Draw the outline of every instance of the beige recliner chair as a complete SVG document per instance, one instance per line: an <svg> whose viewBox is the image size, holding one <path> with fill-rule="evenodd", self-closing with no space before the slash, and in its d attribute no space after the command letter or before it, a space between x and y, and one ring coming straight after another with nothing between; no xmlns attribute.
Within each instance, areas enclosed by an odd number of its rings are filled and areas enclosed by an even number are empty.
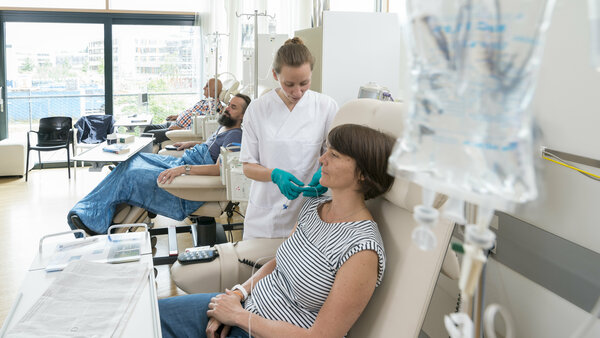
<svg viewBox="0 0 600 338"><path fill-rule="evenodd" d="M152 236L161 235L168 235L168 256L153 256L154 265L171 264L177 260L178 251L176 234L182 232L190 232L192 237L194 246L212 245L216 243L227 241L222 227L217 226L215 219L225 213L229 204L226 194L226 187L222 184L219 176L208 176L186 175L175 178L170 185L159 184L159 187L163 188L178 197L189 200L204 201L203 205L188 216L191 221L190 225L170 225L166 227L156 228L152 227L148 230ZM112 225L140 223L151 224L151 220L147 210L123 203L118 205L112 221ZM127 229L121 229L117 231L127 231Z"/></svg>
<svg viewBox="0 0 600 338"><path fill-rule="evenodd" d="M191 225L170 225L166 227L158 228L152 227L149 231L152 236L169 234L168 246L169 256L161 257L154 257L154 265L171 264L176 261L178 252L176 234L180 232L191 232L194 246L212 245L226 241L224 230L234 230L243 224L237 223L229 223L223 226L217 225L215 219L224 213L228 214L228 221L233 216L234 210L239 201L244 201L239 197L245 195L249 190L248 180L241 174L234 174L235 169L224 176L211 176L189 175L178 176L169 184L158 183L159 187L180 198L188 200L205 202L202 206L188 216L191 221ZM117 206L112 224L150 223L148 211L142 208L122 203ZM237 152L236 147L226 149L221 147L221 157L227 165L221 167L236 167L236 163L232 158ZM181 157L185 151L160 150L159 154ZM228 195L225 183L227 179L234 181L231 186L236 187L236 194ZM235 180L231 177L241 175L244 180Z"/></svg>
<svg viewBox="0 0 600 338"><path fill-rule="evenodd" d="M458 261L455 254L447 249L454 226L450 221L442 219L434 230L438 240L438 245L433 251L425 252L418 249L411 241L411 232L416 226L412 213L413 207L421 203L421 188L415 184L401 178L397 178L391 190L384 195L368 202L368 206L378 224L384 243L387 259L387 264L383 282L376 290L366 309L348 334L349 337L417 337L421 329L440 271L452 278L458 278ZM214 245L221 255L212 262L188 265L181 265L176 262L171 269L172 278L181 289L189 293L222 291L248 279L252 272L252 267L239 261L245 260L255 262L262 257L273 257L277 246L283 239L258 239ZM368 99L353 100L341 107L333 122L334 126L346 123L366 125L397 137L401 136L406 106L402 103L386 102ZM434 206L440 207L446 198L438 195ZM263 264L269 259L265 258L257 262Z"/></svg>
<svg viewBox="0 0 600 338"><path fill-rule="evenodd" d="M170 141L163 142L163 146L177 142L194 141L199 141L201 142L205 140L204 136L211 134L215 130L203 132L202 128L198 128L203 124L201 116L196 116L194 119L193 125L191 129L183 130L172 130L167 132L166 135ZM219 94L219 100L225 105L227 105L231 99L238 91L240 83L234 79L227 79L222 82L223 86L221 91Z"/></svg>
<svg viewBox="0 0 600 338"><path fill-rule="evenodd" d="M204 129L205 121L203 121L207 119L207 115L200 115L192 117L192 125L190 129L174 130L167 131L166 135L169 139L169 140L162 142L163 149L166 144L172 144L177 142L196 141L202 142L206 140L205 136L210 134L213 132Z"/></svg>

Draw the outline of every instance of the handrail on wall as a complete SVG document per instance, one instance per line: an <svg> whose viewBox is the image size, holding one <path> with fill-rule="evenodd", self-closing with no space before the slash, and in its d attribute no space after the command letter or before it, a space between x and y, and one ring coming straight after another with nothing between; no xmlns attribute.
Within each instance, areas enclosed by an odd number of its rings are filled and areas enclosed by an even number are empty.
<svg viewBox="0 0 600 338"><path fill-rule="evenodd" d="M543 147L542 146L541 151L542 158L555 163L577 171L586 176L593 179L600 180L600 176L581 169L573 166L565 162L566 161L573 162L595 168L600 168L600 160L598 160L582 156Z"/></svg>

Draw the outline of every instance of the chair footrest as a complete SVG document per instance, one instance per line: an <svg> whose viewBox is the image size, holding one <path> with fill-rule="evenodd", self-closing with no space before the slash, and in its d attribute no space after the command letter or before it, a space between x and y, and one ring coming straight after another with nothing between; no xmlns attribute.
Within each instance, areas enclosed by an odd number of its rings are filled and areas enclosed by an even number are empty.
<svg viewBox="0 0 600 338"><path fill-rule="evenodd" d="M223 224L223 227L224 231L241 230L243 230L244 226L244 223L232 223L228 224Z"/></svg>
<svg viewBox="0 0 600 338"><path fill-rule="evenodd" d="M159 265L173 264L174 263L177 261L177 256L164 256L160 257L154 257L153 260L153 264L154 266Z"/></svg>
<svg viewBox="0 0 600 338"><path fill-rule="evenodd" d="M189 225L183 226L173 226L162 228L155 228L149 229L150 236L164 235L168 233L169 237L168 241L169 245L168 251L170 255L164 256L157 256L153 257L154 266L155 265L173 264L177 259L178 253L176 233L191 232L194 237L194 246L212 246L218 243L223 243L227 241L223 225L216 223L213 217L197 217L200 219L196 219L197 232L193 231L193 226Z"/></svg>
<svg viewBox="0 0 600 338"><path fill-rule="evenodd" d="M168 227L164 227L166 228L155 228L149 229L150 235L164 235L168 233ZM191 231L191 226L187 225L185 226L177 226L176 229L176 233L189 232Z"/></svg>

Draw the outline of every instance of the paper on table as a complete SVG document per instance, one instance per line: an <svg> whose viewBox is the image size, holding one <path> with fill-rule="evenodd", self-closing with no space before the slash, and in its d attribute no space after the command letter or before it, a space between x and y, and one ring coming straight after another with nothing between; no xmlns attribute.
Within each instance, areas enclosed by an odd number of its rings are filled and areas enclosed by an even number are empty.
<svg viewBox="0 0 600 338"><path fill-rule="evenodd" d="M67 336L90 337L109 337L120 336L139 298L144 286L148 279L149 266L138 262L121 264L117 265L84 261L76 261L69 264L52 283L40 298L8 333L6 337L48 337Z"/></svg>

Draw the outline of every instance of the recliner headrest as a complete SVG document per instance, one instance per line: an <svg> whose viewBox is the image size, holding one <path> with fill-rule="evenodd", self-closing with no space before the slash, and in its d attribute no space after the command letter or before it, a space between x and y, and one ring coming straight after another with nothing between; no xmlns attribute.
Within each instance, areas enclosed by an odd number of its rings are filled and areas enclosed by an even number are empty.
<svg viewBox="0 0 600 338"><path fill-rule="evenodd" d="M347 123L363 125L378 130L395 138L399 138L402 134L407 106L403 103L397 102L382 101L373 99L355 99L343 105L339 110L335 117L331 127ZM400 177L396 177L391 189L382 196L395 205L399 206L412 212L413 207L422 203L420 186L406 179ZM437 194L433 207L439 208L447 198L443 195Z"/></svg>
<svg viewBox="0 0 600 338"><path fill-rule="evenodd" d="M226 104L228 104L232 96L233 96L239 92L237 90L240 84L237 80L233 79L227 79L222 82L223 86L218 98Z"/></svg>

